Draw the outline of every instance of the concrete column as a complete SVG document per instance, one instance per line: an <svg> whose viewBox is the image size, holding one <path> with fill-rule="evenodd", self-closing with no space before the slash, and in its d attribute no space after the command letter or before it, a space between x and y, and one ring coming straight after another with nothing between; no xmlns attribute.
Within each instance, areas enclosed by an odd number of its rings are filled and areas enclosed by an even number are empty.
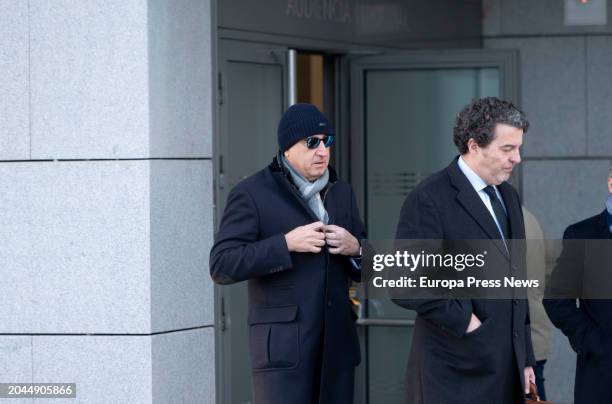
<svg viewBox="0 0 612 404"><path fill-rule="evenodd" d="M213 288L208 276L208 255L213 235L212 142L211 5L209 0L87 0L0 0L0 196L0 265L2 269L0 323L0 380L8 382L76 382L78 403L128 402L133 403L214 402L214 311Z"/></svg>

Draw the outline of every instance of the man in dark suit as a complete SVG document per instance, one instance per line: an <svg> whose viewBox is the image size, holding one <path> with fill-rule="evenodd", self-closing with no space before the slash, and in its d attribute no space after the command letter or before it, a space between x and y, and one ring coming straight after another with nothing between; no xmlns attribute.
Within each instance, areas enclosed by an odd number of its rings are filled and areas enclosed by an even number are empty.
<svg viewBox="0 0 612 404"><path fill-rule="evenodd" d="M513 187L507 183L513 169L521 160L519 151L529 124L522 112L510 103L496 98L475 99L461 111L457 117L453 135L460 154L449 166L424 180L407 197L402 207L396 235L397 239L438 239L443 240L498 239L499 249L493 248L489 255L515 269L524 265L525 256L520 251L509 247L509 239L525 239L524 225L519 196ZM432 404L464 404L481 403L512 404L524 402L525 380L535 381L532 367L535 363L531 342L527 301L518 299L393 299L398 305L418 312L407 370L407 403Z"/></svg>
<svg viewBox="0 0 612 404"><path fill-rule="evenodd" d="M552 277L551 297L566 297L544 300L544 306L553 324L565 334L577 355L574 395L576 404L612 403L612 390L609 385L612 381L612 298L612 291L609 287L612 274L612 262L610 258L612 233L612 165L611 163L608 180L608 197L605 210L597 215L566 227L563 237L563 249ZM564 296L554 296L562 291L571 291ZM578 307L576 297L580 297Z"/></svg>
<svg viewBox="0 0 612 404"><path fill-rule="evenodd" d="M353 402L354 368L360 361L359 346L348 290L351 279L360 280L360 240L366 236L351 187L339 178L329 164L330 148L334 140L334 134L328 119L312 104L295 104L286 111L278 126L279 153L268 167L239 183L230 193L216 240L210 254L210 270L213 280L220 285L248 280L249 323L249 338L253 387L253 403L258 404L276 404L349 403Z"/></svg>

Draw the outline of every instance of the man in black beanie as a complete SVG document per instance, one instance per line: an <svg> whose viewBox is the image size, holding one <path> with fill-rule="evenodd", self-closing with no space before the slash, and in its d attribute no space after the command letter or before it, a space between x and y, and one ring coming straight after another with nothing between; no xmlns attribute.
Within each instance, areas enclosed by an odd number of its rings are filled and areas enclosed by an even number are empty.
<svg viewBox="0 0 612 404"><path fill-rule="evenodd" d="M353 399L354 368L360 361L360 352L348 290L350 279L360 281L360 240L365 239L365 232L351 187L339 178L329 165L330 151L335 135L329 121L314 105L296 104L289 108L281 118L278 128L279 153L269 166L241 182L230 192L217 237L210 254L210 270L213 280L220 285L248 280L249 302L248 326L253 386L253 402L271 404L351 403Z"/></svg>

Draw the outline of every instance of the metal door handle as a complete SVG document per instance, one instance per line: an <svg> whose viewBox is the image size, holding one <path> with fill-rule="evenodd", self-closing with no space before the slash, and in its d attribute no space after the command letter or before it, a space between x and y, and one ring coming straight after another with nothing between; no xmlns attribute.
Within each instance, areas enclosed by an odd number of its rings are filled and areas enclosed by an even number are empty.
<svg viewBox="0 0 612 404"><path fill-rule="evenodd" d="M376 318L378 319L368 318L360 318L355 321L356 325L365 326L392 327L414 327L415 323L415 320L392 319Z"/></svg>

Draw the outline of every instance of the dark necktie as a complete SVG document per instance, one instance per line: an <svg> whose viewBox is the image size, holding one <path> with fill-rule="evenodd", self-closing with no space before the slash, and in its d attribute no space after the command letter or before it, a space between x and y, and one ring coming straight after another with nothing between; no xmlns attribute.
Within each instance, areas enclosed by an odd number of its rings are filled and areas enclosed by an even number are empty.
<svg viewBox="0 0 612 404"><path fill-rule="evenodd" d="M485 193L489 196L492 205L493 211L496 217L503 234L504 239L509 239L509 225L507 216L499 198L498 197L494 188L490 185L484 188Z"/></svg>

